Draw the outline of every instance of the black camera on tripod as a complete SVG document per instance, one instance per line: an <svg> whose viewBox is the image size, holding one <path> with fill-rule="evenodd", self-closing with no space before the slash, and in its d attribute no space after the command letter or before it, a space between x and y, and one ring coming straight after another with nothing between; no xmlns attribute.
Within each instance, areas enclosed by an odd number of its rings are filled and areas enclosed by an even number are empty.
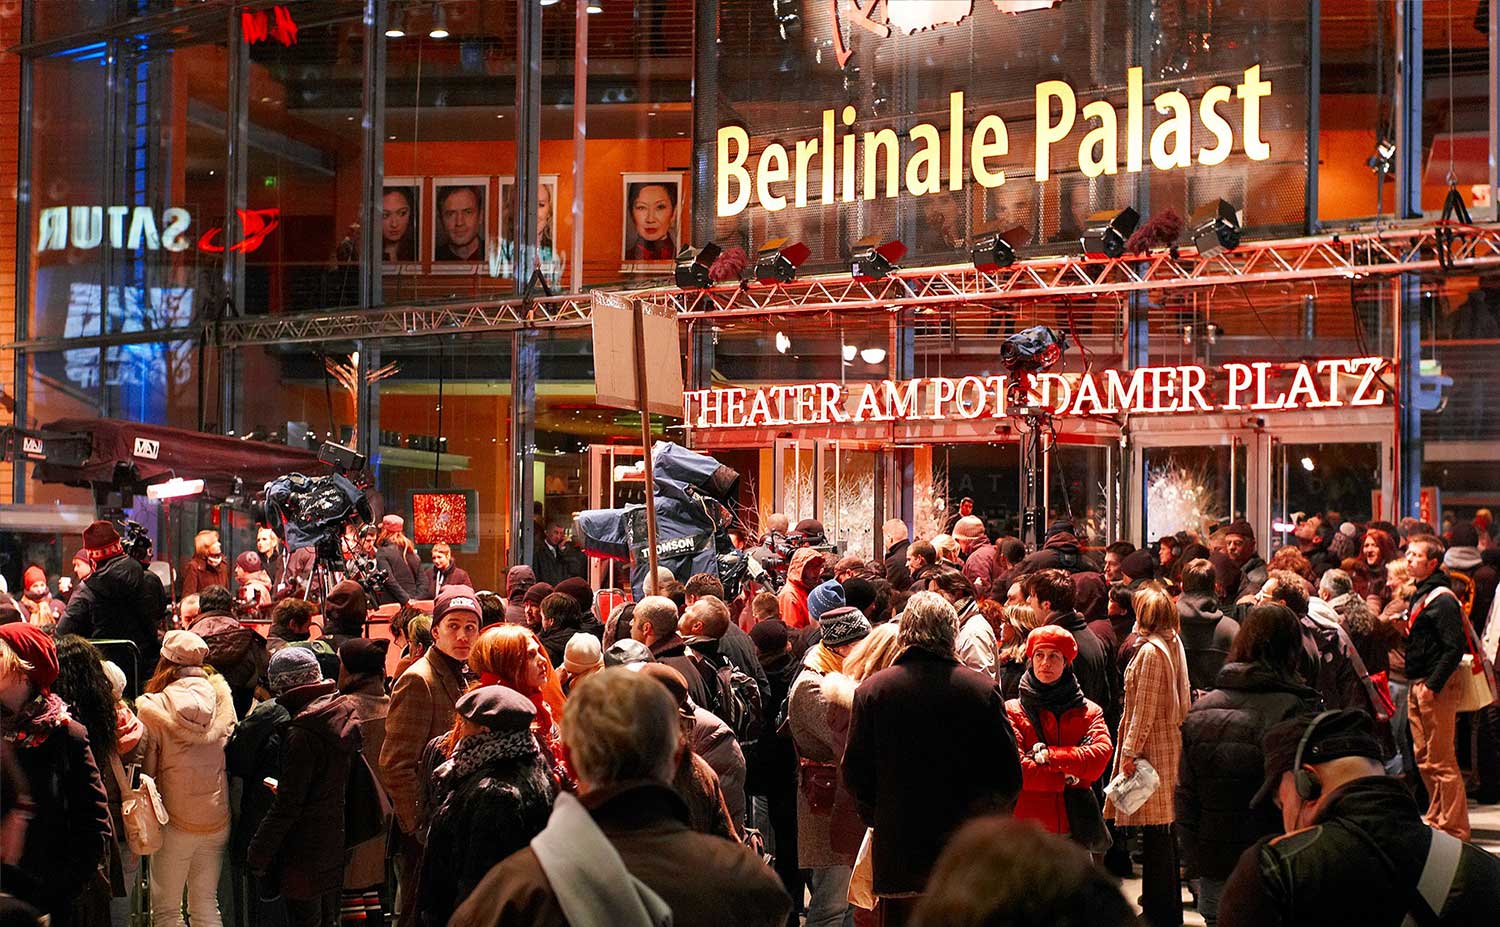
<svg viewBox="0 0 1500 927"><path fill-rule="evenodd" d="M117 530L121 538L121 544L125 554L143 564L149 564L153 554L153 543L144 526L137 522L129 519L121 519L117 524Z"/></svg>

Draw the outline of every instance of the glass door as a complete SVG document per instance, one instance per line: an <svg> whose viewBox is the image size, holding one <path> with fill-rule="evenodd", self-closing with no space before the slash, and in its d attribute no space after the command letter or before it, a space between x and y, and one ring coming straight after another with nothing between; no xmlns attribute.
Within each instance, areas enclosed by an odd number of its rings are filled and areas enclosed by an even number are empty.
<svg viewBox="0 0 1500 927"><path fill-rule="evenodd" d="M1286 429L1273 434L1271 449L1272 538L1276 547L1296 542L1291 530L1304 519L1316 516L1331 525L1324 530L1332 531L1345 522L1361 524L1391 516L1392 507L1382 501L1392 499L1393 474L1391 466L1390 437L1388 429L1368 428L1364 429L1340 429L1338 441L1329 441L1327 429Z"/></svg>
<svg viewBox="0 0 1500 927"><path fill-rule="evenodd" d="M1205 540L1214 528L1244 517L1256 523L1256 514L1261 505L1261 487L1252 475L1261 469L1260 436L1253 431L1197 432L1153 432L1138 436L1132 445L1132 479L1128 484L1135 498L1130 510L1134 517L1127 533L1137 545L1149 544L1164 536L1186 531Z"/></svg>

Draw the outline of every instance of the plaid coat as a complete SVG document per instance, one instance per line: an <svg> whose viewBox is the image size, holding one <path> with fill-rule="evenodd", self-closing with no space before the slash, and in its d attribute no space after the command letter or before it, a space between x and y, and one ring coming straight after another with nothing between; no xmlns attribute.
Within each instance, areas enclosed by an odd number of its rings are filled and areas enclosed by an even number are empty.
<svg viewBox="0 0 1500 927"><path fill-rule="evenodd" d="M1158 647L1149 643L1141 646L1125 673L1125 692L1123 712L1119 726L1113 775L1119 775L1124 757L1145 758L1160 776L1160 785L1134 814L1125 814L1114 808L1112 801L1106 801L1104 814L1122 827L1169 824L1174 822L1174 803L1182 746L1180 727L1190 705L1185 658L1176 637L1166 642L1170 658Z"/></svg>
<svg viewBox="0 0 1500 927"><path fill-rule="evenodd" d="M395 682L386 719L384 739L379 754L379 779L390 793L396 817L404 833L416 835L419 762L423 751L431 739L451 729L455 719L455 705L465 688L460 664L434 647L409 667Z"/></svg>

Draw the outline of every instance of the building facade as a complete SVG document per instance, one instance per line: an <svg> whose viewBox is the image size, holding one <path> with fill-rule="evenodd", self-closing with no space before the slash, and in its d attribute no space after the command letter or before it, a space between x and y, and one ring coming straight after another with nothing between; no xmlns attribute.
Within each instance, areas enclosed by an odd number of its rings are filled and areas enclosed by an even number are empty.
<svg viewBox="0 0 1500 927"><path fill-rule="evenodd" d="M16 431L4 485L13 587L24 560L65 568L77 522L102 502L123 503L179 559L199 526L220 525L234 548L251 540L250 507L204 496L162 503L38 479L19 442L57 422L103 417L314 449L331 440L363 453L377 508L420 520L462 513L462 561L483 582L528 559L539 529L585 508L639 499L640 414L601 405L595 391L590 291L625 292L677 318L688 402L683 416L652 417L652 435L710 450L743 473L742 509L818 518L849 550L877 549L879 523L895 514L925 533L945 525L960 497L1002 521L1019 515L1024 420L999 412L1002 340L1042 324L1070 341L1049 382L1039 490L1046 516L1074 515L1096 539L1144 539L1245 515L1271 546L1296 512L1333 511L1354 522L1416 514L1436 522L1500 501L1492 470L1500 429L1483 411L1500 396L1489 374L1500 338L1500 241L1495 228L1496 11L1490 4L1289 0L852 3L848 0L604 0L596 4L503 0L25 1L0 20L1 171L15 171L14 221L0 214L0 257L15 269L0 298L15 333L0 358ZM770 242L806 250L793 281L678 291L672 256L711 241L750 260ZM1117 257L1086 253L1079 241L1129 206L1146 241ZM1239 243L1221 251L1193 234L1221 199L1234 217ZM861 243L905 246L892 277L850 267ZM1017 262L975 265L974 244L1002 232ZM779 412L733 419L726 404L757 398ZM784 405L801 394L828 398L818 415ZM1111 371L1126 401L1108 402ZM1183 392L1203 375L1202 403Z"/></svg>

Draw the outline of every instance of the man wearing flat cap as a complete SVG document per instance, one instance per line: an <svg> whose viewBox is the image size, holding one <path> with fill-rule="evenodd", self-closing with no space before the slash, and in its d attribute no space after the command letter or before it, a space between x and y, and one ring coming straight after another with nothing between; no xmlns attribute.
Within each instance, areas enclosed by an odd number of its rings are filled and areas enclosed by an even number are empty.
<svg viewBox="0 0 1500 927"><path fill-rule="evenodd" d="M1381 748L1366 712L1343 709L1285 721L1270 728L1264 739L1265 781L1251 804L1274 800L1280 808L1287 833L1259 842L1244 852L1225 886L1219 908L1218 927L1349 924L1369 925L1492 924L1500 905L1500 861L1482 850L1426 825L1404 785L1384 773Z"/></svg>

